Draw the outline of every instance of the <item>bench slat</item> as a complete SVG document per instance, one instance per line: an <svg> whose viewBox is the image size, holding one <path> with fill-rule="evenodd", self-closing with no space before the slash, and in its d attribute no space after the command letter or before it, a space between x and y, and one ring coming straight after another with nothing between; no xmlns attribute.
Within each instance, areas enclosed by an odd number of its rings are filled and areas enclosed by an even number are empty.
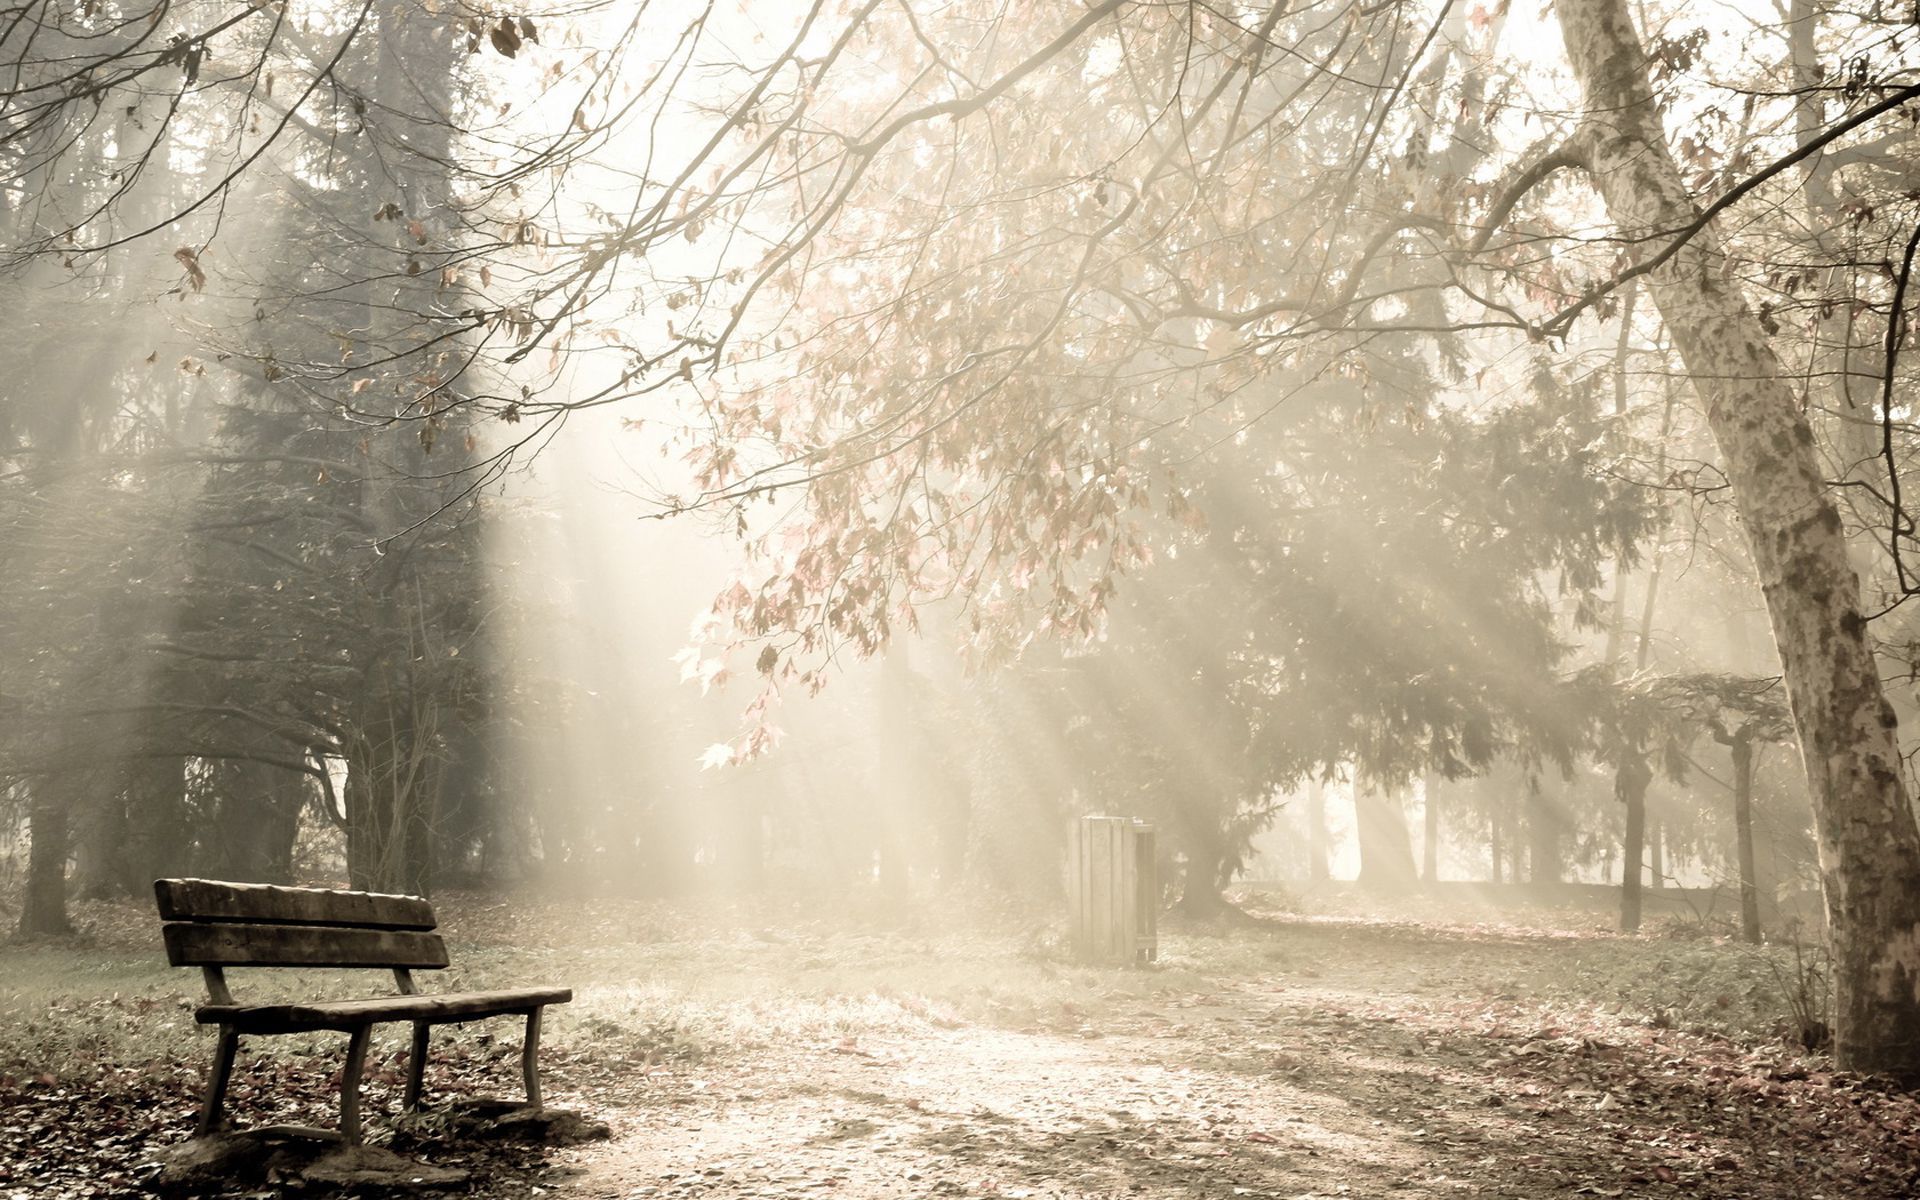
<svg viewBox="0 0 1920 1200"><path fill-rule="evenodd" d="M352 928L277 924L204 924L176 922L162 926L169 962L175 966L297 966L443 968L449 964L443 939L437 934L413 930Z"/></svg>
<svg viewBox="0 0 1920 1200"><path fill-rule="evenodd" d="M432 1024L451 1023L526 1011L547 1005L570 1002L573 993L567 988L531 988L496 991L384 997L371 999L267 1005L203 1006L196 1012L198 1023L231 1025L244 1033L273 1033L324 1029L349 1030L375 1023L391 1021L419 1021Z"/></svg>
<svg viewBox="0 0 1920 1200"><path fill-rule="evenodd" d="M161 879L154 886L161 918L170 921L234 922L318 926L352 926L408 930L431 930L437 925L431 904L422 897L189 879Z"/></svg>

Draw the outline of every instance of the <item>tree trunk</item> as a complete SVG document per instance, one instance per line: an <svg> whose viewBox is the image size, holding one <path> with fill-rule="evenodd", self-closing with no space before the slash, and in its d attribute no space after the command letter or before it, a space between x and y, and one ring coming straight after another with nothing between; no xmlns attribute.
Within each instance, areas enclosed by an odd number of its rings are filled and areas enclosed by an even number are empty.
<svg viewBox="0 0 1920 1200"><path fill-rule="evenodd" d="M1406 890L1416 878L1409 836L1401 797L1387 789L1366 787L1355 781L1356 826L1361 860L1358 881L1366 889L1378 891Z"/></svg>
<svg viewBox="0 0 1920 1200"><path fill-rule="evenodd" d="M1231 851L1224 833L1217 823L1215 805L1197 804L1182 807L1178 812L1181 845L1186 859L1179 908L1190 915L1205 916L1216 914L1230 907L1223 893L1232 873Z"/></svg>
<svg viewBox="0 0 1920 1200"><path fill-rule="evenodd" d="M1920 1081L1920 835L1903 783L1892 709L1881 688L1840 517L1829 499L1810 427L1755 315L1725 277L1726 258L1717 232L1709 226L1646 278L1705 408L1749 538L1768 608L1809 776L1835 957L1835 1055L1840 1066ZM1626 242L1653 250L1698 222L1699 212L1669 151L1648 77L1647 59L1624 0L1556 0L1569 59L1585 93L1588 113L1582 139L1590 174Z"/></svg>
<svg viewBox="0 0 1920 1200"><path fill-rule="evenodd" d="M1528 834L1529 882L1536 885L1561 882L1560 852L1561 822L1557 806L1541 787L1536 786L1529 791L1527 808Z"/></svg>
<svg viewBox="0 0 1920 1200"><path fill-rule="evenodd" d="M1222 889L1214 884L1214 877L1205 870L1203 864L1189 863L1184 879L1181 895L1176 907L1183 915L1203 919L1210 919L1228 911L1232 907L1225 898Z"/></svg>
<svg viewBox="0 0 1920 1200"><path fill-rule="evenodd" d="M1330 878L1329 852L1324 784L1317 776L1308 781L1308 876L1312 883L1324 883Z"/></svg>
<svg viewBox="0 0 1920 1200"><path fill-rule="evenodd" d="M1754 847L1752 810L1755 748L1748 731L1742 730L1734 735L1731 747L1733 774L1733 804L1739 879L1740 904L1743 941L1757 945L1762 941Z"/></svg>
<svg viewBox="0 0 1920 1200"><path fill-rule="evenodd" d="M1502 864L1502 840L1499 813L1495 809L1489 815L1490 882L1495 885L1503 883Z"/></svg>
<svg viewBox="0 0 1920 1200"><path fill-rule="evenodd" d="M1839 304L1817 309L1809 330L1814 344L1808 377L1821 400L1811 407L1824 410L1824 429L1839 479L1849 486L1839 489L1837 499L1853 513L1857 529L1871 529L1882 516L1877 510L1879 490L1858 485L1879 482L1881 428L1875 413L1873 390L1854 381L1881 378L1887 366L1884 348L1876 339L1863 339L1853 300L1858 298L1858 284L1849 281ZM1793 82L1796 142L1803 147L1825 132L1831 89L1823 86L1828 68L1819 49L1819 25L1831 6L1816 0L1789 0L1787 30ZM1828 261L1846 262L1856 254L1834 232L1856 226L1833 186L1834 157L1817 153L1807 163L1802 185L1806 223L1816 247ZM1876 553L1874 537L1849 537L1850 557L1868 596L1885 596L1887 581L1875 577L1886 556Z"/></svg>
<svg viewBox="0 0 1920 1200"><path fill-rule="evenodd" d="M348 787L348 860L353 886L370 890L429 895L432 879L431 841L435 816L436 768L434 757L410 711L376 717L370 737L361 738L358 754L350 757ZM375 704L399 710L415 699L408 683L391 684Z"/></svg>
<svg viewBox="0 0 1920 1200"><path fill-rule="evenodd" d="M1617 769L1615 783L1616 797L1625 807L1625 827L1623 839L1620 926L1621 932L1636 932L1641 922L1642 910L1642 870L1645 851L1646 808L1645 796L1653 774L1642 756L1629 751Z"/></svg>
<svg viewBox="0 0 1920 1200"><path fill-rule="evenodd" d="M68 913L66 868L70 849L68 796L44 778L34 781L28 810L30 842L28 874L17 931L23 935L64 935L73 932Z"/></svg>
<svg viewBox="0 0 1920 1200"><path fill-rule="evenodd" d="M73 836L74 861L73 890L78 897L85 899L105 899L122 895L126 872L123 860L128 844L128 801L124 792L114 786L91 789L79 811L78 827Z"/></svg>
<svg viewBox="0 0 1920 1200"><path fill-rule="evenodd" d="M127 844L122 858L124 890L136 896L145 893L155 879L186 874L192 851L192 834L185 801L185 761L183 757L158 755L133 760L128 771L127 812Z"/></svg>
<svg viewBox="0 0 1920 1200"><path fill-rule="evenodd" d="M1618 663L1623 653L1627 610L1627 561L1633 546L1629 539L1622 537L1616 541L1613 568L1612 593L1603 654L1603 662L1611 668ZM1623 424L1629 411L1629 373L1633 319L1638 297L1638 283L1628 282L1622 294L1615 354L1613 386L1614 414Z"/></svg>
<svg viewBox="0 0 1920 1200"><path fill-rule="evenodd" d="M371 752L363 736L355 738L349 747L344 799L346 814L346 852L349 886L356 890L378 890L381 841L376 819L375 774Z"/></svg>
<svg viewBox="0 0 1920 1200"><path fill-rule="evenodd" d="M1648 876L1648 886L1656 890L1664 887L1666 876L1666 868L1663 827L1657 816L1649 812L1645 822L1646 861Z"/></svg>
<svg viewBox="0 0 1920 1200"><path fill-rule="evenodd" d="M425 896L431 895L438 861L437 851L441 837L440 819L441 773L445 758L436 739L422 732L417 725L410 725L407 746L410 767L404 789L396 787L396 801L404 815L405 829L398 890L406 894Z"/></svg>
<svg viewBox="0 0 1920 1200"><path fill-rule="evenodd" d="M1440 781L1438 775L1428 775L1423 782L1423 807L1422 880L1429 884L1437 882L1438 847L1441 829L1439 801Z"/></svg>
<svg viewBox="0 0 1920 1200"><path fill-rule="evenodd" d="M366 307L356 334L356 362L373 371L370 395L392 406L394 421L363 437L361 455L374 465L360 478L360 516L390 542L381 561L364 573L364 616L374 634L363 691L348 715L356 730L349 756L348 817L349 869L355 886L424 895L431 889L439 836L442 755L441 726L457 719L453 671L436 645L434 587L422 578L434 571L453 573L456 552L441 534L439 508L456 494L445 465L432 459L433 432L448 422L445 413L428 421L415 396L428 365L422 352L447 333L442 317L454 294L441 289L445 247L461 221L451 199L457 45L439 18L404 6L381 11L378 29L360 40L373 53L358 65L376 104L405 136L390 141L360 137L360 170L406 216L369 233L354 264L360 283L349 294ZM450 392L460 384L457 367L440 386ZM461 359L450 338L444 358Z"/></svg>
<svg viewBox="0 0 1920 1200"><path fill-rule="evenodd" d="M215 764L209 782L211 816L203 830L197 864L199 872L219 879L280 884L292 883L291 860L300 814L309 792L308 777L282 766L237 758Z"/></svg>

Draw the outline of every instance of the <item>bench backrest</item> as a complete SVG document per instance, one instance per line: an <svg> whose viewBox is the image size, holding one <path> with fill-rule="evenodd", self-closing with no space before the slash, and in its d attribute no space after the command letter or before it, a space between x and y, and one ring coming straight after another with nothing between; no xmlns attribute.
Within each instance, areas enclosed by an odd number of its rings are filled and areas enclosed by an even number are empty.
<svg viewBox="0 0 1920 1200"><path fill-rule="evenodd" d="M361 892L234 883L193 879L162 879L154 884L170 964L211 968L242 966L437 969L449 964L431 904L421 897Z"/></svg>

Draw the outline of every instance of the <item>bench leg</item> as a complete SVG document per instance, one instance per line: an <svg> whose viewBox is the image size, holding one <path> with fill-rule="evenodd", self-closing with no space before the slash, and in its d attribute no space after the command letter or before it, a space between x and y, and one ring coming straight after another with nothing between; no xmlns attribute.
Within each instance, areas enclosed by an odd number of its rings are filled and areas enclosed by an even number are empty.
<svg viewBox="0 0 1920 1200"><path fill-rule="evenodd" d="M195 1136L205 1136L215 1131L221 1123L225 1097L237 1048L238 1032L233 1025L221 1025L215 1057L204 1098L202 1111Z"/></svg>
<svg viewBox="0 0 1920 1200"><path fill-rule="evenodd" d="M431 1026L426 1022L414 1022L412 1041L403 1105L405 1111L412 1112L419 1110L423 1086L423 1075L429 1044Z"/></svg>
<svg viewBox="0 0 1920 1200"><path fill-rule="evenodd" d="M361 1144L362 1138L359 1106L360 1089L371 1032L371 1025L364 1025L352 1030L342 1083L340 1128L344 1143L351 1145Z"/></svg>
<svg viewBox="0 0 1920 1200"><path fill-rule="evenodd" d="M538 1074L537 1056L543 1009L535 1008L528 1012L522 1055L522 1068L528 1102L531 1107L539 1108L542 1103Z"/></svg>

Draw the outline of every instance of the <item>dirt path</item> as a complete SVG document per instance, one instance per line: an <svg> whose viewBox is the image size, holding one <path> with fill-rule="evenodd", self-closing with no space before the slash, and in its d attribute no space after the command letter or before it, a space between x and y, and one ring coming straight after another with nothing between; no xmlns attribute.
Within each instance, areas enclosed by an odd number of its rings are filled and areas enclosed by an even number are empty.
<svg viewBox="0 0 1920 1200"><path fill-rule="evenodd" d="M1907 1183L1865 1174L1823 1193L1828 1160L1780 1137L1780 1120L1793 1117L1795 1078L1706 1043L1689 1043L1680 1069L1670 1035L1652 1030L1610 1038L1561 1031L1477 1029L1435 985L1399 991L1276 977L1240 981L1214 995L1161 998L1102 1013L1102 1028L1015 1031L978 1027L802 1046L663 1077L616 1118L613 1144L574 1151L560 1195L583 1197L1245 1196L1284 1197L1792 1196L1802 1200L1902 1195Z"/></svg>
<svg viewBox="0 0 1920 1200"><path fill-rule="evenodd" d="M1005 1195L1009 1196L1346 1194L1341 1187L1377 1190L1414 1178L1425 1155L1413 1131L1380 1128L1354 1106L1266 1076L1253 1061L1185 1063L1185 1040L1121 1035L1096 1039L979 1029L827 1047L736 1066L664 1094L624 1120L614 1146L586 1153L574 1195L810 1196Z"/></svg>

